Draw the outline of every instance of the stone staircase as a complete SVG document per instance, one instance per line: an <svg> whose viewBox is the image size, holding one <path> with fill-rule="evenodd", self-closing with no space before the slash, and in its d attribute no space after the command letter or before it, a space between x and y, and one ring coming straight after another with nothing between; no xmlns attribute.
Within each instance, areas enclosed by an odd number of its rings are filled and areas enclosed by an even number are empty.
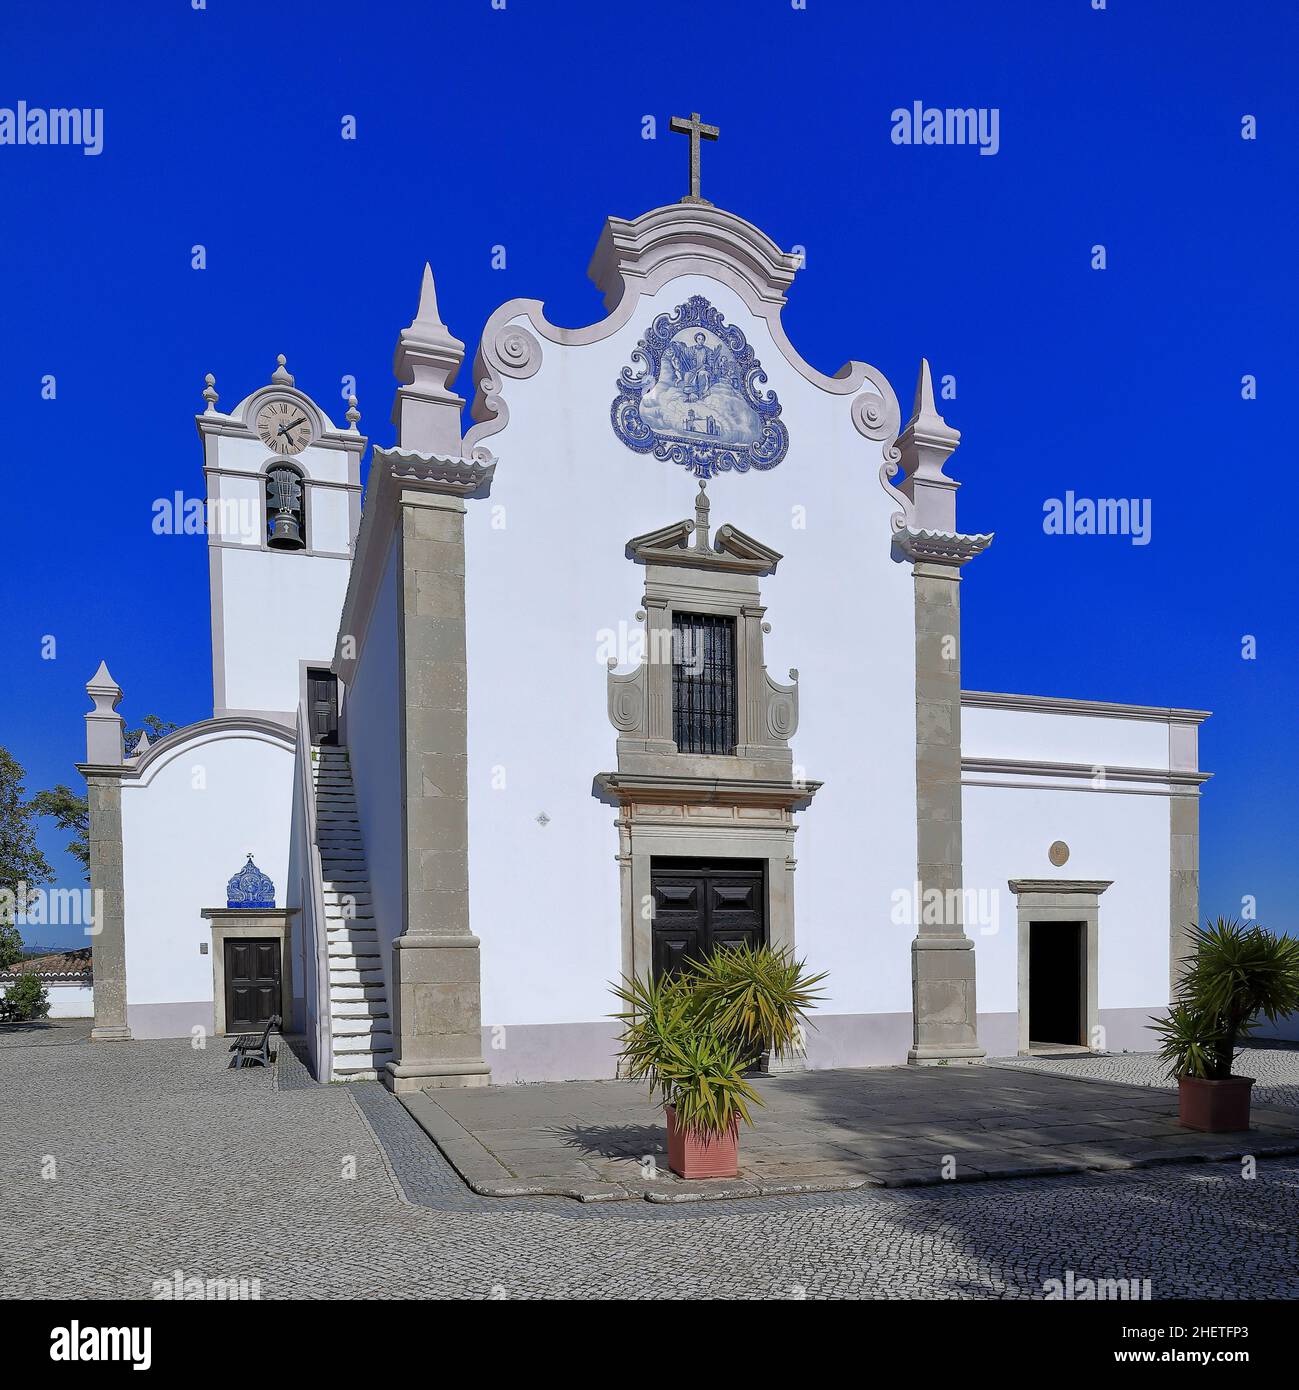
<svg viewBox="0 0 1299 1390"><path fill-rule="evenodd" d="M392 1055L392 1032L378 939L347 748L320 746L312 749L312 770L316 797L317 839L321 861L329 973L329 990L332 1038L329 1081L374 1080Z"/></svg>

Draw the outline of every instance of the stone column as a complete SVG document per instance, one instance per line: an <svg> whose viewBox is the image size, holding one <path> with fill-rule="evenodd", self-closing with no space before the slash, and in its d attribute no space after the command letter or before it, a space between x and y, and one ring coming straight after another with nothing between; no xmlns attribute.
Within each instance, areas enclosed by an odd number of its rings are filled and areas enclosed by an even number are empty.
<svg viewBox="0 0 1299 1390"><path fill-rule="evenodd" d="M95 706L86 715L86 763L78 766L87 780L89 871L95 917L91 943L94 984L94 1024L91 1035L92 1042L130 1040L127 1008L121 798L121 780L125 758L122 717L115 712L124 694L102 662L86 688Z"/></svg>
<svg viewBox="0 0 1299 1390"><path fill-rule="evenodd" d="M965 535L956 529L956 482L943 471L961 436L937 411L929 363L922 359L911 418L897 439L897 453L903 477L899 490L908 503L893 545L913 562L916 664L917 934L912 943L913 1041L907 1060L914 1064L978 1061L985 1054L977 1043L974 950L963 929L960 677L960 568L992 542L991 534Z"/></svg>
<svg viewBox="0 0 1299 1390"><path fill-rule="evenodd" d="M403 810L406 916L404 933L394 941L392 967L395 1060L387 1064L385 1080L393 1091L486 1084L491 1070L483 1060L481 1044L479 942L469 926L467 735L464 563L464 503L461 496L408 486L402 490L397 521L402 587L399 621L401 697L403 704Z"/></svg>
<svg viewBox="0 0 1299 1390"><path fill-rule="evenodd" d="M1199 795L1175 795L1170 798L1171 859L1170 866L1170 1000L1176 992L1187 964L1192 954L1191 929L1199 920L1199 885L1198 862L1199 834Z"/></svg>
<svg viewBox="0 0 1299 1390"><path fill-rule="evenodd" d="M963 870L962 849L959 566L918 560L914 565L916 674L917 934L912 943L913 1009L913 1044L908 1054L909 1063L972 1062L984 1057L976 1031L975 959L972 941L964 934L962 907Z"/></svg>

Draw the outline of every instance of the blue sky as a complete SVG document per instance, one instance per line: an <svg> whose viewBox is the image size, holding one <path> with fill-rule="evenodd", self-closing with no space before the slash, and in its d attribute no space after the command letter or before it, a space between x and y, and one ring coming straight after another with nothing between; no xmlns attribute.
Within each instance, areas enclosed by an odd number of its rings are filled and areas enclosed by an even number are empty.
<svg viewBox="0 0 1299 1390"><path fill-rule="evenodd" d="M684 140L666 133L667 116L699 109L723 134L704 154L704 193L808 254L784 318L794 344L827 372L856 356L884 369L907 405L922 352L958 386L944 413L965 435L955 459L964 527L999 533L963 586L966 686L1211 709L1200 758L1215 774L1202 803L1202 910L1232 912L1252 893L1263 922L1298 928L1299 667L1288 530L1296 505L1293 423L1296 189L1295 6L1210 0L1028 0L1004 3L659 2L650 7L526 0L356 5L172 0L131 7L84 3L11 8L0 63L0 105L103 107L104 152L2 146L0 392L11 455L2 486L9 531L0 630L9 676L0 686L0 740L28 768L30 789L78 780L86 681L102 656L126 690L129 721L154 711L183 724L212 713L204 538L152 535L153 499L203 489L194 416L207 370L230 405L263 380L283 351L301 386L341 413L339 378L354 374L367 433L389 443L394 334L411 316L423 260L434 262L443 317L471 347L492 308L515 294L541 297L555 323L589 323L600 310L584 270L606 214L632 216L684 192ZM1000 151L892 144L890 112L914 103L1000 110ZM1151 541L1043 534L1043 499L1076 495L1150 499ZM52 830L44 842L66 885L79 880ZM1257 400L1241 399L1243 374L1258 376ZM1243 115L1257 117L1258 139L1241 140ZM644 115L658 118L659 139L641 139ZM1107 247L1107 270L1090 268L1095 243ZM207 269L191 269L193 245L207 248ZM506 269L491 268L492 245L507 247ZM343 116L356 117L357 139L341 139Z"/></svg>

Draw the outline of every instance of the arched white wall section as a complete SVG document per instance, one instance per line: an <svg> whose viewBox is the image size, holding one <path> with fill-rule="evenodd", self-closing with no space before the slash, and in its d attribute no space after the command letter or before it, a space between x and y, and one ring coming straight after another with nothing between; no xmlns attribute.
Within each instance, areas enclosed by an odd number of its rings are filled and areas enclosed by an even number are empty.
<svg viewBox="0 0 1299 1390"><path fill-rule="evenodd" d="M287 902L294 759L294 733L269 721L219 718L177 731L150 748L122 780L122 838L128 1016L134 1037L182 1037L196 1027L213 1028L213 968L210 925L200 916L204 908L224 907L226 882L250 853L275 884L277 906Z"/></svg>

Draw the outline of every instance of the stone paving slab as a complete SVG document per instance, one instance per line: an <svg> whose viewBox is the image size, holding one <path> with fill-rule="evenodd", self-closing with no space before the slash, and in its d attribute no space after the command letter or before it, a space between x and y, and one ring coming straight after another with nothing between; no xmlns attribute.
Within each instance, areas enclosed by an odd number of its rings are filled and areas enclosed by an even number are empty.
<svg viewBox="0 0 1299 1390"><path fill-rule="evenodd" d="M585 1202L644 1200L662 1204L883 1187L906 1187L1147 1167L1153 1164L1299 1154L1299 1112L1255 1105L1250 1132L1211 1136L1184 1129L1176 1120L1176 1097L1163 1089L989 1063L977 1068L880 1068L798 1073L757 1079L766 1106L754 1112L755 1128L741 1131L739 1178L685 1182L667 1168L663 1117L639 1083L604 1081L415 1092L401 1101L474 1192L488 1197L561 1196Z"/></svg>

